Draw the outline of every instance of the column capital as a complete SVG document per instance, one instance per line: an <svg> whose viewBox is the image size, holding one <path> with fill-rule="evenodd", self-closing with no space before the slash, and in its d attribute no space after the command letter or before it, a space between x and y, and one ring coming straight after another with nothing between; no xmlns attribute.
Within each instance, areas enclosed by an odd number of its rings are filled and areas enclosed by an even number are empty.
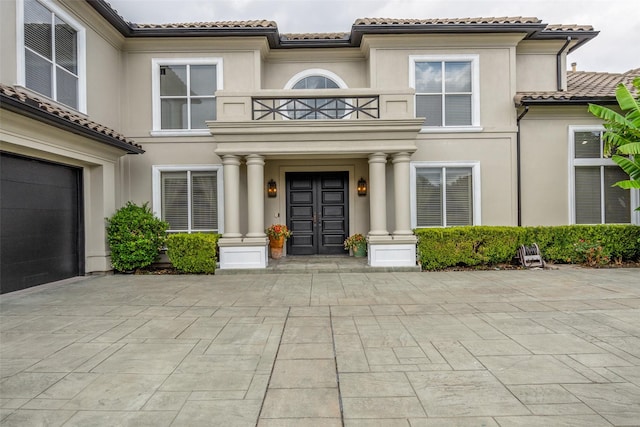
<svg viewBox="0 0 640 427"><path fill-rule="evenodd" d="M373 153L368 156L369 161L368 159L369 164L376 163L386 163L387 159L387 155L384 153L379 152L377 153Z"/></svg>
<svg viewBox="0 0 640 427"><path fill-rule="evenodd" d="M253 165L264 166L265 163L264 156L256 154L250 154L246 156L246 164L249 165Z"/></svg>
<svg viewBox="0 0 640 427"><path fill-rule="evenodd" d="M411 154L407 152L399 152L392 155L392 162L393 164L398 163L406 163L410 162Z"/></svg>
<svg viewBox="0 0 640 427"><path fill-rule="evenodd" d="M241 162L239 156L227 154L227 155L222 156L222 163L223 165L236 166L240 166Z"/></svg>

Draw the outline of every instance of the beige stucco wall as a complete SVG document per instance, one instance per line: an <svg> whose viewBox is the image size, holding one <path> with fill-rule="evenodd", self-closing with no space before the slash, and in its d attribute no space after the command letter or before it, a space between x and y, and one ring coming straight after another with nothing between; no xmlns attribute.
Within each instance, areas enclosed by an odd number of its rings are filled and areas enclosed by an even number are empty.
<svg viewBox="0 0 640 427"><path fill-rule="evenodd" d="M458 37L454 36L450 39L440 36L428 36L417 41L412 38L403 39L397 42L405 41L409 44L420 44L424 46L413 48L402 48L398 46L386 47L375 47L371 55L372 87L385 89L409 88L410 68L409 56L414 55L432 55L436 56L457 55L479 55L479 65L480 126L486 131L514 131L515 117L513 102L515 87L514 47L517 39L513 36L507 37L479 37L483 40L467 37ZM380 40L375 40L379 45L384 43Z"/></svg>
<svg viewBox="0 0 640 427"><path fill-rule="evenodd" d="M481 220L481 225L517 225L517 212L515 158L515 136L507 134L478 134L450 135L450 134L422 136L418 141L418 151L412 155L412 161L447 162L478 162L480 166Z"/></svg>
<svg viewBox="0 0 640 427"><path fill-rule="evenodd" d="M2 25L0 25L0 50L2 58L0 61L0 82L9 85L13 85L17 83L16 49L16 3L13 1L0 1L0 14Z"/></svg>
<svg viewBox="0 0 640 427"><path fill-rule="evenodd" d="M522 217L523 225L564 225L570 223L569 204L569 175L570 171L569 146L569 126L582 125L601 125L600 121L589 114L586 106L566 107L542 107L532 107L521 122L522 189Z"/></svg>
<svg viewBox="0 0 640 427"><path fill-rule="evenodd" d="M517 91L521 92L536 91L554 91L559 90L557 82L557 55L562 49L565 43L563 40L553 40L543 41L538 40L534 41L522 41L518 46L516 52ZM574 41L567 45L560 57L561 81L561 88L566 90L566 56L568 51L576 42Z"/></svg>
<svg viewBox="0 0 640 427"><path fill-rule="evenodd" d="M127 40L125 47L122 78L123 100L121 107L123 119L123 131L127 136L137 139L149 137L152 130L152 63L152 59L221 58L223 66L223 89L230 91L247 91L252 92L258 89L260 82L260 49L264 44L258 39L239 40L235 39L206 40L198 39L187 39L139 40Z"/></svg>
<svg viewBox="0 0 640 427"><path fill-rule="evenodd" d="M357 48L343 49L286 50L282 52L271 52L264 64L264 77L262 89L283 89L288 81L297 74L312 69L318 69L330 71L341 78L349 88L363 88L368 86L366 67L366 63L361 53Z"/></svg>

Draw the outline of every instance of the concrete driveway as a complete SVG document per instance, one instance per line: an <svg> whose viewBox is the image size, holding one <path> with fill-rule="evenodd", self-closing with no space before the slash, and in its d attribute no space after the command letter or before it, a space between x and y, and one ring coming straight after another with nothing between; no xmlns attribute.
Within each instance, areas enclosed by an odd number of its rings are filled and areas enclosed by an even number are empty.
<svg viewBox="0 0 640 427"><path fill-rule="evenodd" d="M591 269L565 268L560 270L405 273L288 274L220 276L113 276L84 278L0 297L1 335L0 425L6 426L320 426L581 426L640 425L640 269Z"/></svg>

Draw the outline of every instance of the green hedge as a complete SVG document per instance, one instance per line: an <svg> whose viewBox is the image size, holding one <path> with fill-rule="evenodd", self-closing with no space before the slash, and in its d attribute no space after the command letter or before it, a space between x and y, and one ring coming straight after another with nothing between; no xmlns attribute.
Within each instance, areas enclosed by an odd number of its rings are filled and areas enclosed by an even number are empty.
<svg viewBox="0 0 640 427"><path fill-rule="evenodd" d="M192 234L170 234L167 239L167 254L173 266L179 271L186 273L198 273L213 274L216 268L217 252L217 241L220 236L217 234L210 234L194 233Z"/></svg>
<svg viewBox="0 0 640 427"><path fill-rule="evenodd" d="M532 227L477 226L419 229L415 230L418 240L418 258L424 270L435 270L458 266L466 266L489 265L512 262L520 245L538 243L544 260L556 263L584 263L595 265L618 261L640 260L640 227L632 225L599 225L589 226L575 225L573 226Z"/></svg>

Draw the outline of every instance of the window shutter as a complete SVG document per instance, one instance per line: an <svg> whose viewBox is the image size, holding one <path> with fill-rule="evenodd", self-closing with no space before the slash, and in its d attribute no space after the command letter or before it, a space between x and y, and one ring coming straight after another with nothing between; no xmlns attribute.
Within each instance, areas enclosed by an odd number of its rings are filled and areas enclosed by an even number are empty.
<svg viewBox="0 0 640 427"><path fill-rule="evenodd" d="M442 209L442 173L440 168L434 169L422 168L416 170L416 207L417 227L443 226Z"/></svg>
<svg viewBox="0 0 640 427"><path fill-rule="evenodd" d="M416 117L425 117L424 126L443 126L442 119L443 115L442 106L442 95L416 95Z"/></svg>
<svg viewBox="0 0 640 427"><path fill-rule="evenodd" d="M169 230L188 230L188 205L187 182L187 172L163 172L161 176L162 186L162 219L169 223Z"/></svg>
<svg viewBox="0 0 640 427"><path fill-rule="evenodd" d="M25 0L24 5L24 37L25 46L47 59L52 60L52 31L51 27L52 13L38 2L34 0Z"/></svg>
<svg viewBox="0 0 640 427"><path fill-rule="evenodd" d="M26 87L34 91L51 98L53 96L52 89L53 67L51 63L27 49L25 49L25 83Z"/></svg>
<svg viewBox="0 0 640 427"><path fill-rule="evenodd" d="M192 172L191 176L192 182L192 227L195 230L218 230L217 219L218 215L217 208L217 176L215 172Z"/></svg>
<svg viewBox="0 0 640 427"><path fill-rule="evenodd" d="M597 224L601 223L601 188L600 167L597 166L593 167L575 167L575 215L577 224Z"/></svg>
<svg viewBox="0 0 640 427"><path fill-rule="evenodd" d="M471 168L446 168L446 220L447 226L460 226L473 224L473 207L472 172Z"/></svg>
<svg viewBox="0 0 640 427"><path fill-rule="evenodd" d="M77 32L70 26L63 21L56 17L55 22L55 40L56 64L62 67L71 73L77 74Z"/></svg>
<svg viewBox="0 0 640 427"><path fill-rule="evenodd" d="M619 166L608 166L604 168L605 210L605 223L625 223L627 224L631 222L631 204L630 191L613 185L618 181L630 179Z"/></svg>
<svg viewBox="0 0 640 427"><path fill-rule="evenodd" d="M445 126L467 126L472 124L472 106L471 95L445 95Z"/></svg>

